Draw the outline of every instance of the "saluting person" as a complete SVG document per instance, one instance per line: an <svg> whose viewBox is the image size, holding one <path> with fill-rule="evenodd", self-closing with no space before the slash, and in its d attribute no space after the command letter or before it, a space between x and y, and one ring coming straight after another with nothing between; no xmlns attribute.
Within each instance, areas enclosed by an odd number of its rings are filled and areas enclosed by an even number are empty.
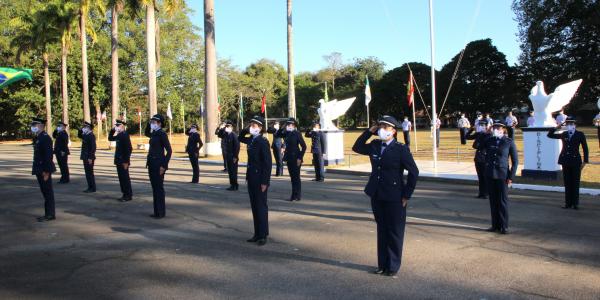
<svg viewBox="0 0 600 300"><path fill-rule="evenodd" d="M114 157L114 164L116 165L120 187L123 196L117 200L124 202L132 200L132 190L129 172L131 154L133 150L129 134L126 131L126 122L121 120L116 120L114 126L108 134L108 140L117 142Z"/></svg>
<svg viewBox="0 0 600 300"><path fill-rule="evenodd" d="M50 221L55 219L55 205L54 194L52 184L52 175L56 170L53 160L53 155L52 140L45 130L45 126L46 120L38 118L33 118L31 125L31 131L34 135L33 142L33 154L32 175L36 176L41 191L44 198L44 203L45 215L37 218L38 222Z"/></svg>
<svg viewBox="0 0 600 300"><path fill-rule="evenodd" d="M254 235L246 242L255 242L260 246L266 244L269 233L268 214L267 196L272 168L272 161L269 149L269 141L263 135L266 124L264 119L259 116L254 116L250 121L249 127L242 130L239 137L240 142L247 144L247 150L248 160L246 177L253 218L254 228Z"/></svg>
<svg viewBox="0 0 600 300"><path fill-rule="evenodd" d="M576 130L576 120L569 116L565 121L567 130L561 133L556 133L556 130L560 128L562 124L550 130L547 136L554 139L561 139L563 145L559 156L558 163L562 166L562 170L565 189L565 205L562 207L566 209L571 208L578 210L579 200L579 194L581 171L589 161L589 152L584 132ZM583 163L579 148L582 148L584 156Z"/></svg>
<svg viewBox="0 0 600 300"><path fill-rule="evenodd" d="M487 231L494 232L498 232L502 234L507 234L509 217L508 208L509 203L508 192L508 187L512 182L515 177L518 166L518 155L516 146L513 140L506 136L505 126L500 120L496 120L492 126L492 136L485 141L486 157L486 169L485 173L488 189L491 212L492 225ZM509 167L509 157L511 162Z"/></svg>
<svg viewBox="0 0 600 300"><path fill-rule="evenodd" d="M488 128L487 120L481 119L475 127L475 133L472 127L465 138L468 140L474 140L472 147L476 150L474 158L475 167L478 178L478 182L479 190L477 198L486 199L488 196L487 184L485 180L486 156L486 148L485 141L491 136L489 132Z"/></svg>
<svg viewBox="0 0 600 300"><path fill-rule="evenodd" d="M83 191L86 193L91 193L96 192L96 186L94 172L94 167L96 156L95 157L96 149L96 140L95 136L93 132L93 125L86 121L83 126L78 132L78 137L81 139L82 143L80 155L80 159L83 161L84 169L85 174L87 183L87 189Z"/></svg>
<svg viewBox="0 0 600 300"><path fill-rule="evenodd" d="M58 183L61 184L70 182L70 177L68 163L68 157L70 153L68 145L69 141L69 137L67 131L67 127L68 125L63 122L59 122L57 127L53 133L54 143L54 153L56 157L61 173L61 177Z"/></svg>
<svg viewBox="0 0 600 300"><path fill-rule="evenodd" d="M238 180L238 167L240 146L237 134L233 130L233 121L227 120L224 125L224 127L219 130L218 135L221 139L224 144L225 161L226 159L227 170L229 178L230 186L227 190L230 191L236 191L239 189Z"/></svg>
<svg viewBox="0 0 600 300"><path fill-rule="evenodd" d="M325 150L325 140L323 134L320 130L320 124L317 120L313 122L313 127L305 132L305 137L311 138L311 152L313 155L312 163L314 167L315 171L315 178L313 181L324 182L324 162L323 157Z"/></svg>
<svg viewBox="0 0 600 300"><path fill-rule="evenodd" d="M272 134L273 138L273 142L271 146L276 165L276 171L275 176L279 176L283 175L283 152L282 148L283 144L282 138L275 135L280 128L280 124L277 120L273 126L267 129L267 132Z"/></svg>
<svg viewBox="0 0 600 300"><path fill-rule="evenodd" d="M279 130L276 134L276 136L284 139L284 155L283 160L287 162L288 171L290 175L292 186L292 192L289 201L301 201L301 182L300 171L306 149L306 144L300 132L297 129L298 122L293 118L289 118L286 122L286 127Z"/></svg>
<svg viewBox="0 0 600 300"><path fill-rule="evenodd" d="M159 114L155 114L151 119L149 128L146 126L145 135L150 138L149 143L150 147L147 157L147 167L153 193L153 201L154 213L150 216L157 219L164 218L166 214L164 183L164 176L168 166L172 153L172 149L167 134L161 129L164 125L164 118Z"/></svg>
<svg viewBox="0 0 600 300"><path fill-rule="evenodd" d="M221 142L220 144L222 153L224 170L223 168L222 172L227 172L227 165L226 140L224 137L226 133L225 130L226 126L228 123L232 124L232 121L228 120L225 120L217 127L215 131L215 135L216 135L220 138Z"/></svg>
<svg viewBox="0 0 600 300"><path fill-rule="evenodd" d="M191 183L199 183L199 151L202 147L203 143L197 130L198 128L197 124L192 124L190 128L186 131L186 135L188 135L188 138L186 146L186 151L188 155L193 171L193 175Z"/></svg>
<svg viewBox="0 0 600 300"><path fill-rule="evenodd" d="M395 276L399 270L401 264L406 218L407 205L416 187L419 171L408 147L396 141L397 130L402 127L393 116L384 116L377 121L379 125L373 126L361 134L353 146L353 151L360 154L370 156L372 171L364 191L371 199L372 208L377 226L377 242L378 266L372 273L390 276ZM373 135L378 135L379 139L366 143ZM409 171L405 183L404 178L404 170Z"/></svg>

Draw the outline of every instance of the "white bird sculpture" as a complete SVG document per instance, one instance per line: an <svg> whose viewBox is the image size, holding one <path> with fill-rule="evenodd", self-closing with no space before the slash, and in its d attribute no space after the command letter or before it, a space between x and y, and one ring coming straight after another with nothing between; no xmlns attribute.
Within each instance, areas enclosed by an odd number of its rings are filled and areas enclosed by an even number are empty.
<svg viewBox="0 0 600 300"><path fill-rule="evenodd" d="M534 125L534 127L552 127L556 126L555 120L552 117L552 113L560 110L571 101L582 81L582 78L568 83L563 84L557 87L554 92L548 95L544 89L544 85L542 81L537 81L535 86L531 89L529 97L536 115Z"/></svg>
<svg viewBox="0 0 600 300"><path fill-rule="evenodd" d="M337 101L339 100L334 99L327 102L323 99L319 99L320 107L318 108L318 112L320 119L321 129L326 130L338 130L338 128L334 125L332 121L336 119L345 114L352 104L355 101L356 97L346 99Z"/></svg>

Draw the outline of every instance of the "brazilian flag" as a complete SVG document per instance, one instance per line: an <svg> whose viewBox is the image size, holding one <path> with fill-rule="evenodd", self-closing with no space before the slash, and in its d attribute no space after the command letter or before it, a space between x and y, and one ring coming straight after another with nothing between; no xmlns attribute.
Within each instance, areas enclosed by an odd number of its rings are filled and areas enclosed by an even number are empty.
<svg viewBox="0 0 600 300"><path fill-rule="evenodd" d="M4 88L13 83L21 80L26 79L30 81L32 80L32 70L30 69L12 68L8 68L0 67L0 90L4 89Z"/></svg>

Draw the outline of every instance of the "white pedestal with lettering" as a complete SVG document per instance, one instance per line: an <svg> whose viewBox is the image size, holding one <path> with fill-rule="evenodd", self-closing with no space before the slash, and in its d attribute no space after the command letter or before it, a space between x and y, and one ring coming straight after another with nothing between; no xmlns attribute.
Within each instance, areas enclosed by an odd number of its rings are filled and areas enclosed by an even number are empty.
<svg viewBox="0 0 600 300"><path fill-rule="evenodd" d="M524 177L540 179L558 179L562 173L561 166L557 163L560 152L562 148L562 141L558 139L551 139L546 136L551 128L547 127L527 127L522 129L523 133L524 145L523 154L524 152L524 163L521 174Z"/></svg>
<svg viewBox="0 0 600 300"><path fill-rule="evenodd" d="M344 153L344 130L338 130L322 130L325 141L325 150L324 161L325 165L332 165L343 164L345 156Z"/></svg>

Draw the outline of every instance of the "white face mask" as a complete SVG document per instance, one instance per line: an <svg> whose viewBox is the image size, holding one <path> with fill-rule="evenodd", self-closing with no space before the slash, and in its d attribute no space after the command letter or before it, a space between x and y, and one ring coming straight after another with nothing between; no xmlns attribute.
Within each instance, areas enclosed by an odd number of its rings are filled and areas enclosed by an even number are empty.
<svg viewBox="0 0 600 300"><path fill-rule="evenodd" d="M286 130L289 132L291 132L295 130L295 129L292 125L288 125L287 127L286 125Z"/></svg>
<svg viewBox="0 0 600 300"><path fill-rule="evenodd" d="M381 140L386 141L387 141L392 137L393 133L392 131L389 131L382 128L381 127L378 131L378 135Z"/></svg>
<svg viewBox="0 0 600 300"><path fill-rule="evenodd" d="M249 133L253 136L258 136L260 133L260 128L256 127L250 127L249 129Z"/></svg>
<svg viewBox="0 0 600 300"><path fill-rule="evenodd" d="M279 124L275 124L274 127L274 129L278 130L280 128Z"/></svg>
<svg viewBox="0 0 600 300"><path fill-rule="evenodd" d="M566 127L568 131L572 133L573 132L575 131L575 125L567 125Z"/></svg>
<svg viewBox="0 0 600 300"><path fill-rule="evenodd" d="M119 133L123 131L123 127L121 126L115 126L115 131Z"/></svg>
<svg viewBox="0 0 600 300"><path fill-rule="evenodd" d="M151 123L150 126L153 131L155 131L159 129L160 127L159 125L155 123Z"/></svg>
<svg viewBox="0 0 600 300"><path fill-rule="evenodd" d="M493 135L498 138L502 138L504 135L504 131L501 129L493 129Z"/></svg>
<svg viewBox="0 0 600 300"><path fill-rule="evenodd" d="M197 129L196 128L192 128L188 131L191 133L196 133L197 131Z"/></svg>
<svg viewBox="0 0 600 300"><path fill-rule="evenodd" d="M316 132L320 131L320 128L319 127L315 127L314 126L313 131L318 131Z"/></svg>
<svg viewBox="0 0 600 300"><path fill-rule="evenodd" d="M225 130L225 132L230 133L233 131L232 127L226 127Z"/></svg>
<svg viewBox="0 0 600 300"><path fill-rule="evenodd" d="M83 129L82 127L82 133L84 134L88 134L89 132L89 128L88 127L84 127Z"/></svg>
<svg viewBox="0 0 600 300"><path fill-rule="evenodd" d="M37 134L39 132L39 128L36 126L31 126L31 132L35 134Z"/></svg>
<svg viewBox="0 0 600 300"><path fill-rule="evenodd" d="M58 126L57 129L58 132L60 132L64 131L64 127L62 126Z"/></svg>

